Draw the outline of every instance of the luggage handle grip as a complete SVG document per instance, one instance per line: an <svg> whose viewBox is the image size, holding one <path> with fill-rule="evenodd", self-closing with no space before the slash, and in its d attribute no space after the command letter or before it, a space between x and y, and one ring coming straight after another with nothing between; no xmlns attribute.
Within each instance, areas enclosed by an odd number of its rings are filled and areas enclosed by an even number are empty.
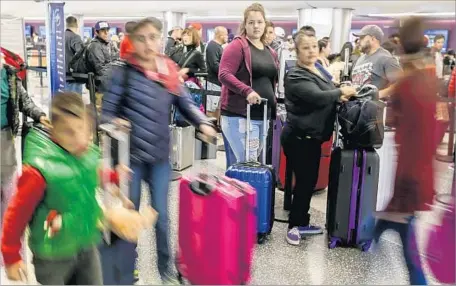
<svg viewBox="0 0 456 286"><path fill-rule="evenodd" d="M238 163L238 165L247 166L259 167L263 165L259 162L240 162L242 163Z"/></svg>
<svg viewBox="0 0 456 286"><path fill-rule="evenodd" d="M206 196L213 192L213 188L214 190L213 186L207 183L197 180L196 180L190 183L190 190L194 193L201 196Z"/></svg>
<svg viewBox="0 0 456 286"><path fill-rule="evenodd" d="M267 116L268 100L264 98L261 98L261 103L259 104L264 104L263 119L263 138L261 138L261 139L263 143L263 150L261 158L261 162L262 164L266 164L266 157L267 135L268 127L267 120ZM250 144L249 145L250 137L250 131L251 113L251 105L249 102L247 105L246 131L245 162L249 162Z"/></svg>
<svg viewBox="0 0 456 286"><path fill-rule="evenodd" d="M217 182L228 185L232 185L241 190L243 190L243 186L240 184L235 180L231 178L223 177L214 176L217 181Z"/></svg>

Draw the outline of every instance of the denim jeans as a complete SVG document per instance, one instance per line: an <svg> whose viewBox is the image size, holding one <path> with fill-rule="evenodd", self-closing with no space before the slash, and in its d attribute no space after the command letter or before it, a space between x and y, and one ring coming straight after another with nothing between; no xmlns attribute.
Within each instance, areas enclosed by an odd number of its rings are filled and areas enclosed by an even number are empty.
<svg viewBox="0 0 456 286"><path fill-rule="evenodd" d="M158 269L162 278L170 274L170 258L169 235L168 197L169 192L170 164L166 161L152 164L148 163L132 162L131 167L133 173L130 188L130 199L134 204L136 209L139 210L141 195L141 189L142 181L145 181L149 188L151 200L151 205L158 213L158 219L155 227L156 233L156 244L158 260ZM134 255L126 254L123 258L124 262L122 267L129 269L121 269L120 272L126 275L131 275L130 283L123 279L125 284L132 284L133 280L133 273L135 268L135 264L137 256L134 245L129 251L133 251ZM124 247L126 250L128 247Z"/></svg>
<svg viewBox="0 0 456 286"><path fill-rule="evenodd" d="M227 169L236 162L236 158L232 149L229 144L228 140L226 138L222 130L222 135L223 139L225 152L226 158L226 169Z"/></svg>
<svg viewBox="0 0 456 286"><path fill-rule="evenodd" d="M223 134L228 142L228 144L235 156L235 160L229 160L233 163L243 162L247 161L245 157L246 149L246 118L240 117L221 116L221 125ZM248 161L257 161L263 148L263 120L252 120L249 129L250 134L249 145L250 148ZM265 123L269 126L268 122Z"/></svg>
<svg viewBox="0 0 456 286"><path fill-rule="evenodd" d="M75 92L82 95L83 85L82 83L72 82L67 82L66 85L66 90L69 91Z"/></svg>
<svg viewBox="0 0 456 286"><path fill-rule="evenodd" d="M134 273L137 256L136 247L137 245L118 238L113 240L111 236L111 244L109 245L104 242L99 246L102 267L103 281L104 285L133 285L135 281Z"/></svg>
<svg viewBox="0 0 456 286"><path fill-rule="evenodd" d="M403 253L409 274L410 285L427 285L427 283L421 264L419 251L417 245L415 233L415 223L416 219L413 216L408 218L408 223L402 223L379 219L376 226L374 235L374 239L378 242L381 235L384 231L390 229L394 230L399 233L401 240L403 249Z"/></svg>

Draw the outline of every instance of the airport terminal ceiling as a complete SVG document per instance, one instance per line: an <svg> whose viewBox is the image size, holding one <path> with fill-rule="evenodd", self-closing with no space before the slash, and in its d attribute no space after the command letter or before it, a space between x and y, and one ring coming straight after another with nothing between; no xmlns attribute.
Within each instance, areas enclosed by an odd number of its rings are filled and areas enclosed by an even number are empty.
<svg viewBox="0 0 456 286"><path fill-rule="evenodd" d="M120 18L154 16L160 17L163 11L185 12L189 18L196 17L202 17L201 21L217 20L221 19L237 21L242 14L243 9L253 2L261 2L267 10L267 16L278 20L282 20L297 18L297 8L353 8L355 17L365 17L370 14L410 13L408 12L430 13L443 12L448 13L455 12L455 0L449 1L376 1L374 6L371 1L88 1L67 0L65 6L65 14L82 14L86 17L107 17ZM37 0L27 1L1 1L1 13L2 17L8 16L40 19L44 19L44 2ZM447 18L454 18L454 15L441 15ZM229 5L222 4L225 2L229 2Z"/></svg>

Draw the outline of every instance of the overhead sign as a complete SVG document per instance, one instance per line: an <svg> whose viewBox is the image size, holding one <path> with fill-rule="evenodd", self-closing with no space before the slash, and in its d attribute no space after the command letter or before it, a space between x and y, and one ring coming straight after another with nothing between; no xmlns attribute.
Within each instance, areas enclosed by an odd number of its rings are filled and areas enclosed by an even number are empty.
<svg viewBox="0 0 456 286"><path fill-rule="evenodd" d="M49 46L50 66L48 66L48 70L50 77L50 85L51 97L55 96L57 92L61 92L65 90L66 80L65 55L65 28L64 7L64 3L48 3L48 9L49 25L47 26L49 38L47 39L49 42Z"/></svg>

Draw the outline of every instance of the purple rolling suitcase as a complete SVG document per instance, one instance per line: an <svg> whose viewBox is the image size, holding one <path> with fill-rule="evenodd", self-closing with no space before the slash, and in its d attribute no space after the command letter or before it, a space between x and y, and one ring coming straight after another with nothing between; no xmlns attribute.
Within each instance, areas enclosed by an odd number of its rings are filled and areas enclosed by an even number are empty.
<svg viewBox="0 0 456 286"><path fill-rule="evenodd" d="M328 248L334 248L337 246L358 246L362 251L366 251L370 248L375 227L375 219L373 215L376 209L380 162L379 156L374 149L352 149L345 150L340 147L335 147L331 155L326 218L326 224L328 235ZM339 143L339 137L336 131L335 146Z"/></svg>
<svg viewBox="0 0 456 286"><path fill-rule="evenodd" d="M279 177L280 158L281 150L281 143L280 139L282 131L286 118L286 111L284 105L278 104L277 107L277 114L276 118L273 123L273 130L272 153L272 165L276 173L277 182L278 188L283 188L285 183L286 182L280 182Z"/></svg>

